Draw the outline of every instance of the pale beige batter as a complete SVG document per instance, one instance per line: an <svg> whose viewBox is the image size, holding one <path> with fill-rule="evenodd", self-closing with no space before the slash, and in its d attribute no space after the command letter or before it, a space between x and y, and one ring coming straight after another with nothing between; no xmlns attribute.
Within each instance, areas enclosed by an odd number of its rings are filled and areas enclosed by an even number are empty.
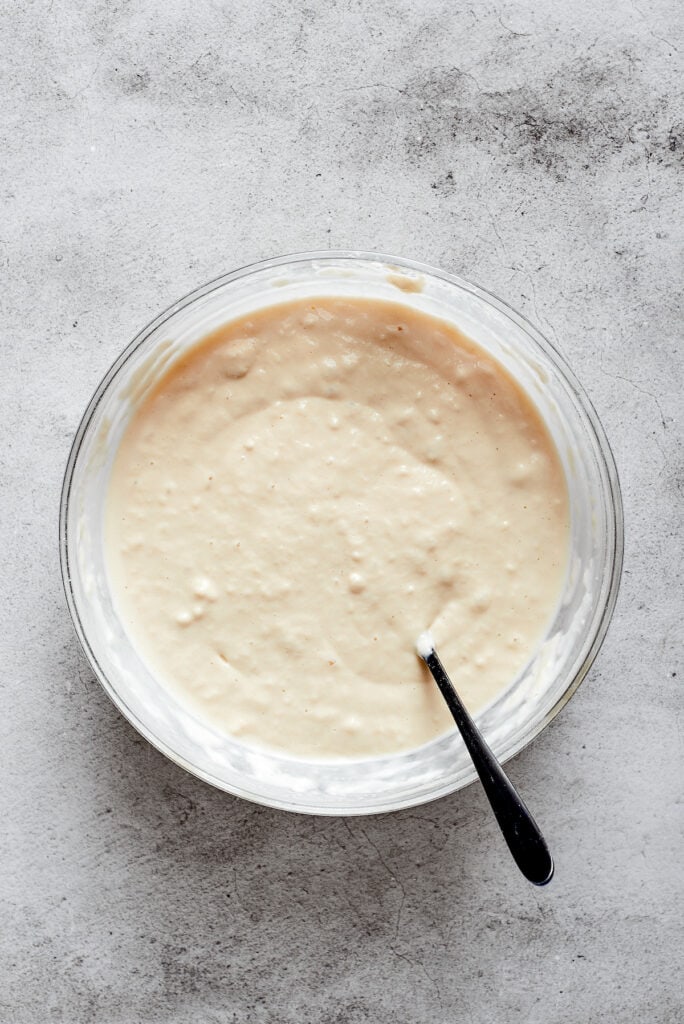
<svg viewBox="0 0 684 1024"><path fill-rule="evenodd" d="M135 415L116 456L107 503L106 540L110 573L121 617L144 658L198 714L233 735L300 755L353 757L388 753L419 745L454 726L442 699L415 652L417 634L429 629L469 709L477 711L510 683L532 654L557 603L568 549L568 503L565 479L556 450L535 408L499 364L449 325L400 304L360 299L327 298L276 306L220 328L169 371Z"/></svg>

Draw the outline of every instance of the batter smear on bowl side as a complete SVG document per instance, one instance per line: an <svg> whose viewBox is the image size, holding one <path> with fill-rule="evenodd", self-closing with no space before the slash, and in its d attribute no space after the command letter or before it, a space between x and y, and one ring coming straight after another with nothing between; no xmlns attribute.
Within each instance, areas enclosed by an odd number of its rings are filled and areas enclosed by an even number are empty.
<svg viewBox="0 0 684 1024"><path fill-rule="evenodd" d="M415 747L453 728L452 718L414 651L416 634L429 628L470 710L477 711L510 685L535 650L556 607L567 563L569 520L567 485L558 454L536 407L502 366L451 325L401 303L331 296L273 306L222 326L185 354L161 379L134 413L115 458L107 500L105 529L108 569L118 613L149 668L197 715L232 736L301 756L354 758L391 753Z"/></svg>

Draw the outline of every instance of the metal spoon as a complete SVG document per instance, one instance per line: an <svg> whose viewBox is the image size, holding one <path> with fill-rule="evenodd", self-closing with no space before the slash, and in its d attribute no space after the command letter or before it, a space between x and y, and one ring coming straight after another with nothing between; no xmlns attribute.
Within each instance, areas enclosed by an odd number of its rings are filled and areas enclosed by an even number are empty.
<svg viewBox="0 0 684 1024"><path fill-rule="evenodd" d="M516 863L525 877L535 885L542 886L551 881L554 871L554 863L543 836L528 809L506 775L459 697L436 652L432 636L428 631L418 638L416 650L432 674L463 738L505 840Z"/></svg>

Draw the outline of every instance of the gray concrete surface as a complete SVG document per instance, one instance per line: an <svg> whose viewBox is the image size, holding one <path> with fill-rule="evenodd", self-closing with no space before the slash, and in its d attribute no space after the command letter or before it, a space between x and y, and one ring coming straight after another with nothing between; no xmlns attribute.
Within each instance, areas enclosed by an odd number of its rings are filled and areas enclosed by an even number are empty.
<svg viewBox="0 0 684 1024"><path fill-rule="evenodd" d="M678 0L555 3L551 0L473 4L445 0L235 3L181 0L2 4L2 288L0 584L2 588L0 1020L4 1023L343 1024L403 1022L673 1024L683 1019L681 658L682 338L682 32ZM347 246L393 251L450 268L487 286L530 315L567 355L602 416L621 470L627 521L626 571L615 620L598 662L567 710L510 768L548 833L557 858L557 878L548 890L535 891L516 876L477 788L416 810L363 820L307 819L261 809L213 791L164 760L123 721L99 689L77 645L63 600L57 552L57 509L62 472L77 421L95 385L122 347L148 318L192 287L234 266L284 251Z"/></svg>

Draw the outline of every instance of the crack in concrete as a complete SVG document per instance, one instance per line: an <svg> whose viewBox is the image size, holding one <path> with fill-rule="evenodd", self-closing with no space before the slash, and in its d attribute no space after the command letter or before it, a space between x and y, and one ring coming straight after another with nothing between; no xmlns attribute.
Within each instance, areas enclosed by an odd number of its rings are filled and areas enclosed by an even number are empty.
<svg viewBox="0 0 684 1024"><path fill-rule="evenodd" d="M606 370L604 365L605 349L605 344L604 349L601 351L599 361L599 371L607 378L624 382L637 392L651 399L657 407L663 432L667 432L667 423L659 400L656 395L626 376ZM661 474L667 465L667 456L663 444L654 431L653 438L661 454L663 462L661 469Z"/></svg>

